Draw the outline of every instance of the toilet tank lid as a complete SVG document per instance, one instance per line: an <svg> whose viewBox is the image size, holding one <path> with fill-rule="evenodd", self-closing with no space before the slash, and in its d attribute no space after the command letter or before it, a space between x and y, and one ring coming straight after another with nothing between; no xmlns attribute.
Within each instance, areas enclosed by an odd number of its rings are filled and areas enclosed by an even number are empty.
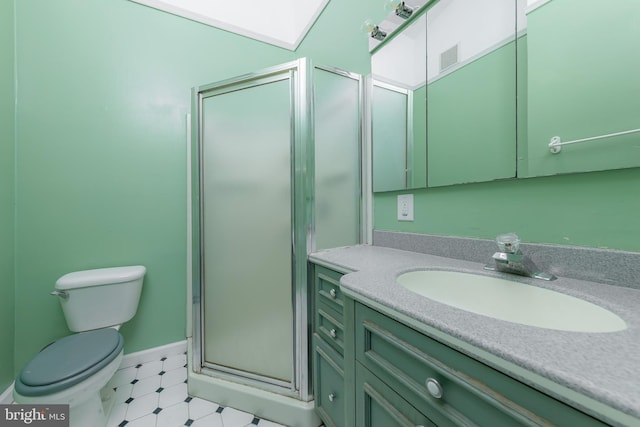
<svg viewBox="0 0 640 427"><path fill-rule="evenodd" d="M97 286L108 284L122 283L139 279L144 276L146 269L144 266L131 266L104 268L80 271L69 273L59 278L56 283L55 288L59 290L66 290L84 287Z"/></svg>

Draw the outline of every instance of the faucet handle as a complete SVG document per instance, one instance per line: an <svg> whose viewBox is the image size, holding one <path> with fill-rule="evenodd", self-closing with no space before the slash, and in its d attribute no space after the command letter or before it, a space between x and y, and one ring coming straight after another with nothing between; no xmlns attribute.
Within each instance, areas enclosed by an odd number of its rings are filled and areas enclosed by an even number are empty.
<svg viewBox="0 0 640 427"><path fill-rule="evenodd" d="M525 258L523 254L520 252L515 253L511 252L495 252L492 257L495 261L500 263L517 262L522 262Z"/></svg>
<svg viewBox="0 0 640 427"><path fill-rule="evenodd" d="M518 236L514 233L506 233L496 237L496 242L501 252L514 254L519 251L520 240Z"/></svg>

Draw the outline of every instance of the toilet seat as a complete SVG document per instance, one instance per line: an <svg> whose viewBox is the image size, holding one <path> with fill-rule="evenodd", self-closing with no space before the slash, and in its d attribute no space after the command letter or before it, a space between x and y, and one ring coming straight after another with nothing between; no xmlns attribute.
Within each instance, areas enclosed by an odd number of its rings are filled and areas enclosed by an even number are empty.
<svg viewBox="0 0 640 427"><path fill-rule="evenodd" d="M117 357L123 348L124 342L122 335L115 329L108 328L71 335L54 342L45 348L39 353L25 366L16 379L15 384L15 390L23 396L40 396L55 393L68 388L88 378L106 366Z"/></svg>

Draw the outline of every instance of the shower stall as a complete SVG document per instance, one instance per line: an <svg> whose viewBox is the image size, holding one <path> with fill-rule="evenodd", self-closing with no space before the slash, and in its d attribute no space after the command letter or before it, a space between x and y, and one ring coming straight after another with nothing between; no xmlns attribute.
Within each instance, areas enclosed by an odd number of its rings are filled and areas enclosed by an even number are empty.
<svg viewBox="0 0 640 427"><path fill-rule="evenodd" d="M193 88L191 123L191 265L189 361L189 393L290 426L315 426L319 424L313 411L310 358L311 300L307 277L307 254L314 250L360 243L362 234L361 213L362 78L358 75L325 67L313 67L307 59L300 60L223 81Z"/></svg>

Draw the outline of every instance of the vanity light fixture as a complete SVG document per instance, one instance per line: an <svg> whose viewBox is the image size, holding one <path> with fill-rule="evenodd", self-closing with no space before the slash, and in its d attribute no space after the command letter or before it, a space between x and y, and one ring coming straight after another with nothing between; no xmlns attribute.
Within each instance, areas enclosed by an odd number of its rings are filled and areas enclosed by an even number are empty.
<svg viewBox="0 0 640 427"><path fill-rule="evenodd" d="M379 26L376 25L372 30L370 33L371 37L377 40L384 40L384 39L387 35L387 33L380 29Z"/></svg>
<svg viewBox="0 0 640 427"><path fill-rule="evenodd" d="M366 20L362 26L362 31L367 33L373 38L377 40L382 41L387 36L387 32L381 30L379 26L375 24L370 20Z"/></svg>
<svg viewBox="0 0 640 427"><path fill-rule="evenodd" d="M404 1L394 0L390 0L387 4L389 8L395 12L395 15L403 19L408 19L413 13L414 9L406 5Z"/></svg>

